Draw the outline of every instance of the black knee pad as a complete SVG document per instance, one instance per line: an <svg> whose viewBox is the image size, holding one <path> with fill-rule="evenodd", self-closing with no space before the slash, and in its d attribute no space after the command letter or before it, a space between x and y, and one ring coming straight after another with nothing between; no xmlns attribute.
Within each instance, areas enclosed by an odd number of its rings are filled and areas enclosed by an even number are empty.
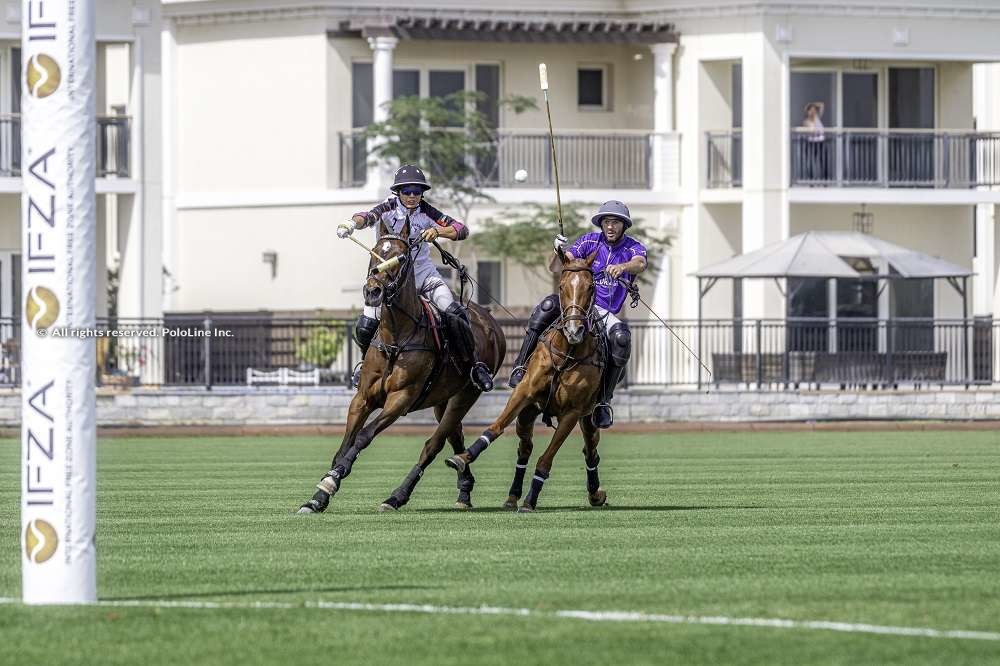
<svg viewBox="0 0 1000 666"><path fill-rule="evenodd" d="M538 332L542 332L552 325L558 317L560 312L558 296L555 294L550 294L543 299L534 309L531 314L529 319L528 328Z"/></svg>
<svg viewBox="0 0 1000 666"><path fill-rule="evenodd" d="M378 331L379 324L379 320L362 314L357 319L354 332L355 341L363 347L367 347Z"/></svg>
<svg viewBox="0 0 1000 666"><path fill-rule="evenodd" d="M608 341L611 357L614 364L619 367L623 367L628 362L631 352L631 333L626 323L622 322L613 326L608 333Z"/></svg>

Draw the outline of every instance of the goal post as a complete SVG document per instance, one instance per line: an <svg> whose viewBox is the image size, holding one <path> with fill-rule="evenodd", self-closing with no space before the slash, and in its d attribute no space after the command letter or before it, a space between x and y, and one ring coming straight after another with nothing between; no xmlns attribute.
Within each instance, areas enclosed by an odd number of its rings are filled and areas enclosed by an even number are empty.
<svg viewBox="0 0 1000 666"><path fill-rule="evenodd" d="M64 337L58 332L95 327L96 263L96 209L95 178L96 106L95 0L21 0L22 74L21 160L23 188L21 206L22 253L21 390L22 399L21 518L22 600L30 605L96 602L95 505L96 478L95 347L93 339L68 335Z"/></svg>

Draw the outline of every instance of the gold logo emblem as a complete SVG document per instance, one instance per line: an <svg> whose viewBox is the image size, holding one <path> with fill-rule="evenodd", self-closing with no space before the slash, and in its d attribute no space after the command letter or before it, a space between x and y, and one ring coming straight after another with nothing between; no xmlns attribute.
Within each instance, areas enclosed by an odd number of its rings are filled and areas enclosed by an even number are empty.
<svg viewBox="0 0 1000 666"><path fill-rule="evenodd" d="M46 562L53 556L57 548L59 540L55 528L45 520L36 519L29 522L26 527L24 541L26 554L29 560L38 564Z"/></svg>
<svg viewBox="0 0 1000 666"><path fill-rule="evenodd" d="M54 324L60 312L59 302L54 292L44 286L37 286L30 289L26 297L25 314L28 325L34 330L46 329Z"/></svg>
<svg viewBox="0 0 1000 666"><path fill-rule="evenodd" d="M59 66L53 58L45 54L37 54L28 59L26 70L26 80L28 93L34 97L41 99L49 96L57 90L61 81L61 71Z"/></svg>

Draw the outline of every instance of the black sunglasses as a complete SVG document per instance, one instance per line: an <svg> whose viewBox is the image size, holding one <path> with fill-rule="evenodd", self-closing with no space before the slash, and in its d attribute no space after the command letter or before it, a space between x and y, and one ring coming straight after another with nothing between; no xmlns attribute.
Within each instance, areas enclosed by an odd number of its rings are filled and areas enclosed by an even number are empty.
<svg viewBox="0 0 1000 666"><path fill-rule="evenodd" d="M400 194L408 196L413 196L422 195L424 189L417 187L412 187L410 188L401 188L399 191Z"/></svg>

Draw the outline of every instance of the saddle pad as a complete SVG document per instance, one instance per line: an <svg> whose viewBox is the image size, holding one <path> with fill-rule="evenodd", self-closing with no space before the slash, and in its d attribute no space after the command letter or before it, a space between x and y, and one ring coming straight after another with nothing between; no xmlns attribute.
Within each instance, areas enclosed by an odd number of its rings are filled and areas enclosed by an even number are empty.
<svg viewBox="0 0 1000 666"><path fill-rule="evenodd" d="M443 348L443 342L440 336L441 320L441 312L426 298L421 296L420 301L424 309L430 323L434 338L436 348L440 352Z"/></svg>

